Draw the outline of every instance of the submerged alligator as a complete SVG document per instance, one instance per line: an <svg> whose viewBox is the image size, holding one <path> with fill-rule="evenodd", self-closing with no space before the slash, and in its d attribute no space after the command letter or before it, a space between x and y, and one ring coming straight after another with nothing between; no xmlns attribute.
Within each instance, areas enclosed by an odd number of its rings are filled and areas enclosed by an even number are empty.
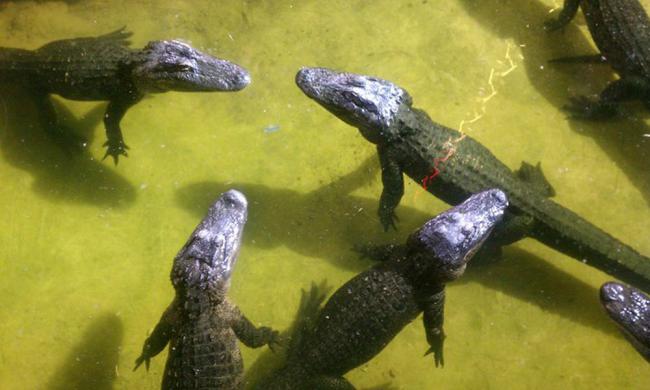
<svg viewBox="0 0 650 390"><path fill-rule="evenodd" d="M548 30L555 30L567 25L576 14L579 7L583 10L592 38L600 51L598 55L577 57L573 59L558 59L557 62L569 61L600 62L607 61L620 76L620 79L610 83L601 93L598 101L593 101L585 97L574 98L565 108L575 117L588 118L605 118L615 114L619 103L628 100L640 100L650 109L650 21L645 10L638 0L565 0L564 6L557 19L548 21L545 25Z"/></svg>
<svg viewBox="0 0 650 390"><path fill-rule="evenodd" d="M258 388L263 389L350 389L354 388L342 375L372 359L408 324L422 313L427 342L430 346L426 354L433 353L436 366L443 364L445 284L461 277L469 261L501 219L508 204L506 196L502 191L494 189L485 191L472 196L461 204L434 217L409 236L404 246L367 247L365 253L381 262L342 285L330 298L311 325L306 325L288 352L287 364Z"/></svg>
<svg viewBox="0 0 650 390"><path fill-rule="evenodd" d="M136 50L128 47L131 34L123 28L101 36L60 40L51 42L33 51L13 48L0 48L0 81L21 82L33 92L40 114L43 127L58 140L80 142L71 135L65 132L57 122L56 113L48 95L57 94L67 99L90 101L109 101L104 118L107 137L105 158L110 155L117 165L119 155L126 156L128 147L123 140L120 123L127 110L142 99L145 94L171 91L239 91L251 82L247 71L234 63L213 57L201 52L182 42L175 40L151 41L142 49Z"/></svg>
<svg viewBox="0 0 650 390"><path fill-rule="evenodd" d="M151 358L160 353L169 342L169 352L162 384L163 390L216 389L236 389L241 388L243 365L236 339L251 347L255 348L268 344L272 348L278 341L278 333L267 327L256 328L226 297L232 271L239 251L243 229L247 218L247 201L243 194L233 189L222 195L212 207L175 258L171 274L171 280L176 291L176 296L144 344L142 354L136 361L135 370L144 362L148 369Z"/></svg>
<svg viewBox="0 0 650 390"><path fill-rule="evenodd" d="M608 282L601 286L600 293L600 298L601 302L609 316L618 324L624 335L647 361L650 362L650 298L637 289L614 282Z"/></svg>
<svg viewBox="0 0 650 390"><path fill-rule="evenodd" d="M404 192L403 173L424 186L426 190L449 204L458 204L469 195L490 188L501 188L507 195L511 203L503 223L497 228L489 246L494 250L528 236L577 259L587 261L596 267L646 291L650 291L650 260L570 211L547 198L553 194L540 170L524 163L519 171L514 173L485 147L470 137L432 121L426 113L412 106L412 99L407 91L388 81L358 74L339 72L324 68L302 68L296 76L296 82L304 93L345 122L357 128L367 140L377 145L382 171L383 190L380 200L379 215L385 230L394 225L394 211Z"/></svg>

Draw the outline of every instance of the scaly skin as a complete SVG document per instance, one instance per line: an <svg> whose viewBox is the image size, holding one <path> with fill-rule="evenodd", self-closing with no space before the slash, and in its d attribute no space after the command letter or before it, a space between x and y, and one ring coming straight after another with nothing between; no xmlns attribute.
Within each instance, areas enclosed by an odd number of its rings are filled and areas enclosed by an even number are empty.
<svg viewBox="0 0 650 390"><path fill-rule="evenodd" d="M619 326L624 335L647 361L650 362L650 298L637 289L614 282L609 282L602 285L600 291L600 300L607 313Z"/></svg>
<svg viewBox="0 0 650 390"><path fill-rule="evenodd" d="M372 359L408 324L422 312L426 338L430 346L426 354L433 353L436 366L443 364L443 343L445 336L443 328L445 285L461 276L471 258L488 236L497 222L501 220L508 203L505 194L499 190L488 190L472 196L463 203L433 218L411 235L404 246L396 247L370 248L366 253L383 262L349 280L333 294L312 324L303 326L303 332L291 346L286 366L260 385L259 389L349 389L354 388L342 375Z"/></svg>
<svg viewBox="0 0 650 390"><path fill-rule="evenodd" d="M574 98L566 108L576 117L597 119L614 115L619 103L628 100L640 100L650 108L650 21L645 10L638 0L565 0L564 6L557 19L546 22L547 29L556 30L568 24L575 15L580 6L583 10L590 32L600 54L591 58L603 57L614 68L621 78L609 84L601 94L598 101L593 101L583 97ZM588 60L590 56L585 56L581 59ZM559 63L568 59L558 59Z"/></svg>
<svg viewBox="0 0 650 390"><path fill-rule="evenodd" d="M389 81L367 76L338 72L323 68L303 68L296 76L297 84L306 94L347 123L358 128L366 139L376 144L381 164L384 188L380 199L379 216L385 229L394 225L394 211L403 194L403 173L425 186L426 190L449 204L457 204L471 194L490 188L499 188L507 194L510 205L503 224L498 227L489 244L494 249L528 236L572 257L582 261L646 291L650 291L650 260L569 210L548 199L552 192L542 178L541 172L525 163L516 174L503 164L486 148L469 136L463 136L457 131L433 122L425 112L412 107L412 99L406 91Z"/></svg>
<svg viewBox="0 0 650 390"><path fill-rule="evenodd" d="M243 363L237 343L237 338L247 346L255 348L268 344L271 348L278 340L278 333L266 327L256 328L226 297L231 273L239 251L243 229L247 216L247 202L244 195L233 189L221 196L175 258L171 278L176 291L176 296L151 334L144 343L142 355L136 360L135 370L144 362L148 369L150 359L162 351L169 342L169 354L162 383L162 390L239 389L242 384Z"/></svg>
<svg viewBox="0 0 650 390"><path fill-rule="evenodd" d="M120 155L127 155L119 123L127 110L149 93L157 93L169 91L237 91L249 84L250 78L246 70L233 63L209 56L179 41L151 41L143 49L137 50L128 48L130 33L121 29L102 36L61 40L51 42L34 51L0 47L0 82L21 82L32 91L39 108L43 127L58 139L72 137L63 131L58 123L49 95L56 94L68 99L89 101L100 100L109 101L104 120L108 140L106 156L112 156L116 164Z"/></svg>

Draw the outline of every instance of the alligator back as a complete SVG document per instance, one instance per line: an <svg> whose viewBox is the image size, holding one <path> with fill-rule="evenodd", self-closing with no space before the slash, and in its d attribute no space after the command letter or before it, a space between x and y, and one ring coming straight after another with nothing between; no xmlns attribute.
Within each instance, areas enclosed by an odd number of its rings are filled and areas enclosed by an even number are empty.
<svg viewBox="0 0 650 390"><path fill-rule="evenodd" d="M584 0L580 3L584 13L592 36L598 48L615 70L624 75L634 75L650 77L650 21L645 10L638 0Z"/></svg>
<svg viewBox="0 0 650 390"><path fill-rule="evenodd" d="M129 33L119 30L102 36L60 40L49 43L34 51L10 48L0 48L0 78L8 80L19 80L29 84L34 89L48 93L54 93L73 100L107 100L125 90L125 84L130 82L128 64L138 53L127 48Z"/></svg>
<svg viewBox="0 0 650 390"><path fill-rule="evenodd" d="M289 366L297 364L312 375L342 376L350 370L368 361L377 354L400 332L403 327L415 319L421 311L416 302L414 289L403 276L393 271L384 263L356 276L336 291L323 308L312 332L295 348L299 350L291 355L297 358L289 362Z"/></svg>
<svg viewBox="0 0 650 390"><path fill-rule="evenodd" d="M170 341L169 352L162 384L162 390L197 390L220 389L237 389L241 387L241 375L243 371L243 363L237 343L237 339L230 326L230 321L217 310L202 313L198 319L184 321L174 329L173 335Z"/></svg>
<svg viewBox="0 0 650 390"><path fill-rule="evenodd" d="M400 119L401 137L390 145L397 148L402 159L400 163L405 173L418 182L424 183L428 191L450 204L455 205L460 203L471 194L491 188L499 188L507 194L510 204L509 210L511 215L523 215L533 217L534 222L528 235L561 252L592 265L646 291L650 291L650 260L576 214L541 195L536 188L521 180L486 148L470 137L461 138L460 132L434 123L423 111L413 110L413 115L405 115ZM448 152L452 144L453 153Z"/></svg>

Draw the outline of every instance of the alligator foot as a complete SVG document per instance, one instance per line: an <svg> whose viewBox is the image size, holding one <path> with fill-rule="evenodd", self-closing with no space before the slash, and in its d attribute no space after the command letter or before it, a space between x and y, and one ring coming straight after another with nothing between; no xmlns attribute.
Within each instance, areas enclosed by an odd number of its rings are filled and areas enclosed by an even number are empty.
<svg viewBox="0 0 650 390"><path fill-rule="evenodd" d="M570 99L570 102L562 108L569 113L569 117L573 119L591 119L593 120L610 118L617 113L616 106L598 101L592 100L584 96L578 96Z"/></svg>
<svg viewBox="0 0 650 390"><path fill-rule="evenodd" d="M118 163L118 159L120 155L125 155L123 156L128 157L127 151L129 148L122 140L115 142L107 141L102 145L107 147L106 153L103 158L104 159L110 155L113 159L116 166Z"/></svg>

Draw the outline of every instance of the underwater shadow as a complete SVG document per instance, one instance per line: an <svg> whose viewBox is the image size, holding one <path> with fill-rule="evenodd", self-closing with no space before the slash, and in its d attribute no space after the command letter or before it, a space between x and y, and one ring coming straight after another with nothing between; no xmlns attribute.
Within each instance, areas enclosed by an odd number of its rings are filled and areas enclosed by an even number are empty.
<svg viewBox="0 0 650 390"><path fill-rule="evenodd" d="M580 86L586 84L595 84L587 93L600 93L607 83L615 78L613 70L606 64L549 64L549 60L562 57L583 55L596 53L591 44L591 37L586 35L572 22L563 31L547 32L543 29L543 22L552 17L557 17L557 12L550 14L548 6L537 0L522 1L514 0L459 0L469 15L478 21L488 30L502 39L512 39L521 49L524 58L522 62L530 82L547 101L559 109L568 103L571 94L569 90L581 90ZM650 173L647 167L647 161L650 157L650 141L642 135L650 132L650 128L639 115L646 115L634 105L634 116L622 115L614 120L602 121L567 120L571 128L577 133L591 137L613 160L642 194L650 206Z"/></svg>
<svg viewBox="0 0 650 390"><path fill-rule="evenodd" d="M510 296L532 304L546 312L552 313L580 324L608 334L616 334L616 330L605 315L599 301L599 293L598 289L557 268L540 258L526 251L513 246L508 246L503 249L502 259L489 264L470 264L464 275L452 285L459 285L469 282L476 282L488 288L500 291Z"/></svg>
<svg viewBox="0 0 650 390"><path fill-rule="evenodd" d="M41 126L32 96L22 87L0 83L0 150L5 160L15 168L29 172L33 177L32 189L39 195L49 199L90 204L101 206L121 207L133 203L136 197L135 188L126 180L101 161L96 161L85 149L77 151L68 151L52 139ZM69 128L84 130L88 134L83 134L90 143L92 135L91 129L102 120L105 104L98 105L80 120L75 120L70 111L54 101L61 122Z"/></svg>
<svg viewBox="0 0 650 390"><path fill-rule="evenodd" d="M111 390L116 376L116 369L119 357L119 349L123 339L124 330L122 320L114 314L107 313L93 321L86 330L80 343L71 350L63 365L50 379L45 388L49 390L82 389Z"/></svg>
<svg viewBox="0 0 650 390"><path fill-rule="evenodd" d="M284 188L274 188L259 184L245 183L198 182L181 188L176 193L176 204L202 218L208 208L219 194L231 188L236 188L245 194L249 202L249 214L247 227L243 237L245 244L263 248L273 248L283 245L304 256L324 258L344 269L361 270L364 263L356 260L356 256L350 249L349 256L340 256L341 248L351 248L360 242L379 241L386 238L376 215L378 203L377 199L364 198L348 194L370 180L374 180L379 169L374 154L352 172L307 194ZM433 216L412 208L401 206L399 213L400 218L414 224L422 223ZM409 229L403 226L400 232L408 233Z"/></svg>

